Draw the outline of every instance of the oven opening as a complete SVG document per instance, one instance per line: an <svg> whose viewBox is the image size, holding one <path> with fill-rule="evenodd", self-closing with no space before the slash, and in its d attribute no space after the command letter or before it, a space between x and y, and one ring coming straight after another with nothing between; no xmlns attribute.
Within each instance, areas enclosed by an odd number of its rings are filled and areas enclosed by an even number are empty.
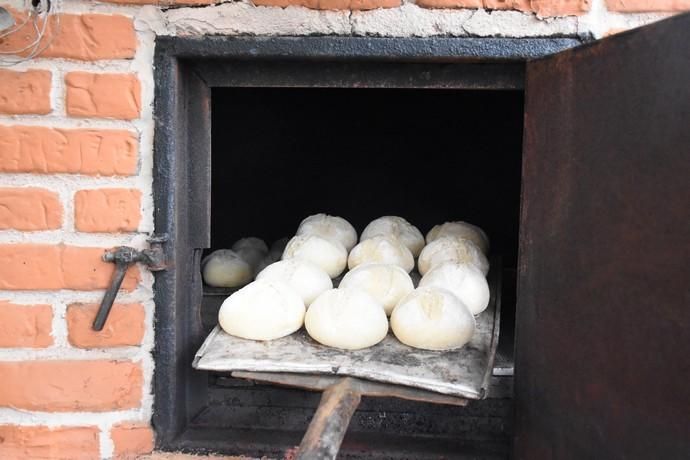
<svg viewBox="0 0 690 460"><path fill-rule="evenodd" d="M371 220L384 215L400 215L426 233L435 224L461 219L484 228L491 241L490 256L500 256L502 275L500 336L490 397L462 408L393 399L365 399L353 418L340 454L356 454L359 444L366 445L368 453L417 452L420 459L481 445L496 453L507 453L510 437L512 370L515 305L515 288L521 179L523 92L517 91L422 89L237 87L212 89L211 248L204 252L230 247L241 237L256 236L268 242L293 236L301 220L311 214L324 213L345 217L360 233ZM264 433L266 445L251 440L253 454L271 454L270 443L297 445L320 398L318 393L259 384L210 373L208 404L192 424L225 430L225 436L253 438L257 430ZM217 326L217 312L225 296L205 287L202 316L206 332ZM427 440L433 435L433 449Z"/></svg>

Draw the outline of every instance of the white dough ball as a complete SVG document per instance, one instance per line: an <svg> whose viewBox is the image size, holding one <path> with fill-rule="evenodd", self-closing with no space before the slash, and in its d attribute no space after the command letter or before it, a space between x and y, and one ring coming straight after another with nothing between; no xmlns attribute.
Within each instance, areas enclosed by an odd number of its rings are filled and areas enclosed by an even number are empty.
<svg viewBox="0 0 690 460"><path fill-rule="evenodd" d="M224 301L219 311L219 323L223 330L229 334L245 339L260 340L273 340L290 334L298 330L302 326L305 313L305 306L299 294L284 282L277 281L259 280L251 283L233 294Z"/></svg>
<svg viewBox="0 0 690 460"><path fill-rule="evenodd" d="M351 250L357 242L357 233L354 227L348 221L341 217L328 215L324 213L312 215L304 219L300 224L296 233L297 235L310 234L317 235L327 239L334 239L338 241L345 247L347 251Z"/></svg>
<svg viewBox="0 0 690 460"><path fill-rule="evenodd" d="M401 300L394 310L390 318L392 331L401 342L412 347L430 350L447 350L459 348L471 340L476 326L474 317L466 306L453 294L449 291L441 288L419 288Z"/></svg>
<svg viewBox="0 0 690 460"><path fill-rule="evenodd" d="M478 226L462 221L456 221L454 222L447 222L443 224L434 226L426 235L426 243L428 244L441 237L448 236L461 237L469 240L476 244L486 255L489 249L489 239L485 232Z"/></svg>
<svg viewBox="0 0 690 460"><path fill-rule="evenodd" d="M264 257L258 265L255 271L257 275L262 272L265 268L279 261L280 260L280 256L277 257L279 258L275 258L273 254L269 252L269 254Z"/></svg>
<svg viewBox="0 0 690 460"><path fill-rule="evenodd" d="M346 273L340 284L339 288L353 288L363 290L373 297L376 301L382 304L387 315L391 314L393 309L400 299L414 290L413 282L407 272L398 266L390 264L365 264L358 266L352 270Z"/></svg>
<svg viewBox="0 0 690 460"><path fill-rule="evenodd" d="M418 228L411 224L402 217L394 216L384 216L374 220L367 225L363 231L361 237L361 241L377 236L393 236L399 239L412 253L415 258L418 257L425 244L424 237Z"/></svg>
<svg viewBox="0 0 690 460"><path fill-rule="evenodd" d="M234 251L238 251L241 249L250 248L257 251L265 254L269 251L268 247L265 242L261 239L256 237L248 237L237 240L231 247Z"/></svg>
<svg viewBox="0 0 690 460"><path fill-rule="evenodd" d="M353 350L374 346L386 337L388 329L388 322L383 306L362 290L347 288L327 290L312 303L305 316L305 327L310 336L321 344L337 348Z"/></svg>
<svg viewBox="0 0 690 460"><path fill-rule="evenodd" d="M488 306L490 298L490 292L488 282L479 269L471 265L466 265L456 264L452 262L447 262L435 267L426 273L419 283L419 287L435 287L444 288L450 291L458 297L468 308L474 316L484 311Z"/></svg>
<svg viewBox="0 0 690 460"><path fill-rule="evenodd" d="M227 249L221 249L213 252L203 259L201 264L203 280L207 285L217 287L225 287L232 288L242 286L250 282L252 279L253 274L251 266L234 251Z"/></svg>
<svg viewBox="0 0 690 460"><path fill-rule="evenodd" d="M453 262L459 264L468 264L473 265L486 275L489 269L489 263L487 258L477 245L471 241L463 238L446 236L434 240L423 249L418 260L418 268L421 275L425 275L431 269L445 262Z"/></svg>
<svg viewBox="0 0 690 460"><path fill-rule="evenodd" d="M347 251L343 245L335 240L331 240L315 235L305 235L294 236L288 243L283 254L283 259L298 258L307 260L314 263L327 272L331 278L335 278L343 272L347 265Z"/></svg>
<svg viewBox="0 0 690 460"><path fill-rule="evenodd" d="M354 247L350 253L347 262L350 269L366 263L370 263L391 264L399 266L409 273L414 267L414 258L409 249L396 238L391 236L377 236L364 240Z"/></svg>
<svg viewBox="0 0 690 460"><path fill-rule="evenodd" d="M270 265L258 274L256 280L273 280L284 281L298 293L307 307L323 292L333 288L333 284L329 275L325 271L315 264L306 260L294 258L280 261Z"/></svg>
<svg viewBox="0 0 690 460"><path fill-rule="evenodd" d="M268 247L264 241L255 237L246 237L248 238L243 238L237 241L232 245L232 249L251 266L254 276L258 271L260 265L268 253Z"/></svg>

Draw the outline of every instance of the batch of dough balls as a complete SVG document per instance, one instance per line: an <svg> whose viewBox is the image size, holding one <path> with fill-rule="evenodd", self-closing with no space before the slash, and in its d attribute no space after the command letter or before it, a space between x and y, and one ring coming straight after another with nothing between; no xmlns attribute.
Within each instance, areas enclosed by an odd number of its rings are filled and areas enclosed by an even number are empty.
<svg viewBox="0 0 690 460"><path fill-rule="evenodd" d="M273 340L293 333L303 326L312 338L323 345L349 350L371 347L385 338L390 327L400 342L412 347L430 350L449 350L462 347L471 340L475 330L475 316L485 310L489 302L489 287L485 277L489 269L486 253L490 247L488 237L479 227L463 222L449 222L433 227L425 236L413 225L398 216L383 216L369 223L358 238L355 228L342 217L318 214L303 219L293 239L275 242L270 251L264 242L256 238L245 238L235 243L231 250L218 250L204 259L203 276L208 285L240 286L249 282L256 272L256 279L226 299L219 310L219 324L227 333L244 339ZM418 283L412 281L415 267L422 276ZM281 260L275 254L283 246Z"/></svg>

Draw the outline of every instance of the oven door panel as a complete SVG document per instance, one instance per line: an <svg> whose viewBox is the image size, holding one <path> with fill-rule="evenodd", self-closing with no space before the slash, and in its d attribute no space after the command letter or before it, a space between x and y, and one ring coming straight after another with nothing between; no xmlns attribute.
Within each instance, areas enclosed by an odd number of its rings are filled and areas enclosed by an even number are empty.
<svg viewBox="0 0 690 460"><path fill-rule="evenodd" d="M516 398L515 459L654 458L688 458L690 447L690 15L685 15L527 64L522 200L516 338Z"/></svg>

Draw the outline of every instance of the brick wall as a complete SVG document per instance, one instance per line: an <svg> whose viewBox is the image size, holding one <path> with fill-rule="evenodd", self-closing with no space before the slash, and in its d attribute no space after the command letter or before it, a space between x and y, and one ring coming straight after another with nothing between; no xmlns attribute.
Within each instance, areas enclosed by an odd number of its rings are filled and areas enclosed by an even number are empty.
<svg viewBox="0 0 690 460"><path fill-rule="evenodd" d="M151 450L153 441L151 380L154 367L152 277L143 267L130 271L104 330L96 334L89 328L114 267L100 259L104 249L122 245L145 248L147 235L152 231L153 48L156 34L343 34L397 36L468 35L487 36L602 35L647 23L673 12L690 9L690 0L318 0L264 0L225 2L206 0L113 0L109 1L63 0L59 31L53 21L48 30L55 37L40 57L0 69L0 377L0 458L6 460L30 458L65 459L128 458ZM0 52L23 47L30 39L22 33L0 39ZM23 0L4 1L21 20Z"/></svg>

